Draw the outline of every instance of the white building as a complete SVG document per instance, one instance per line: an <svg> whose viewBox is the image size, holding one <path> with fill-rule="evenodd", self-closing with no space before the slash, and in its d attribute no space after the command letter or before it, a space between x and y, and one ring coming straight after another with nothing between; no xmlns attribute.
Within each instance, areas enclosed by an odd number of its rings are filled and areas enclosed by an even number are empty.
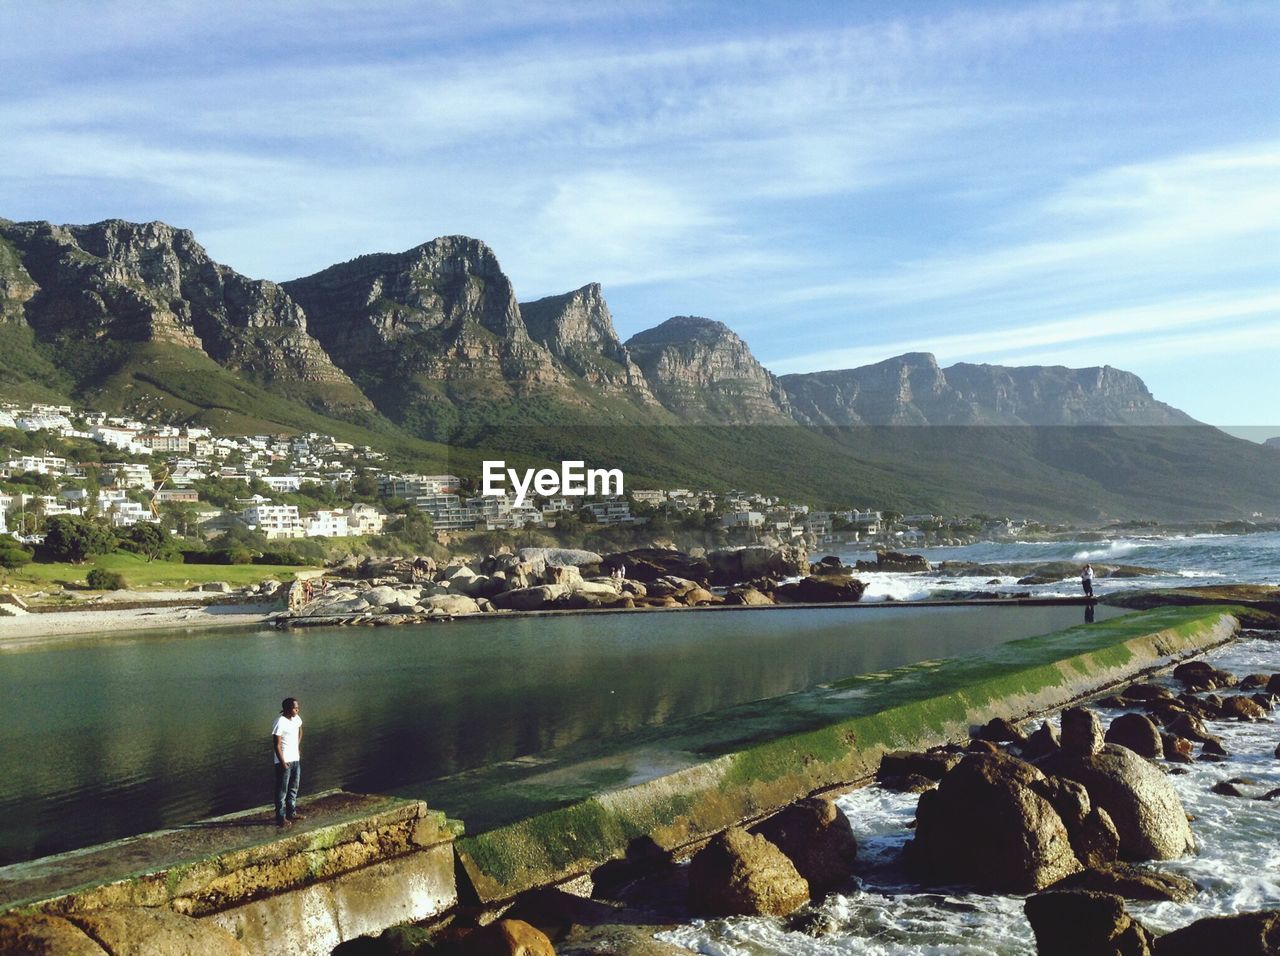
<svg viewBox="0 0 1280 956"><path fill-rule="evenodd" d="M302 476L294 475L285 475L281 476L271 475L263 475L259 479L275 493L286 493L297 492L300 488L303 481Z"/></svg>
<svg viewBox="0 0 1280 956"><path fill-rule="evenodd" d="M338 510L322 510L307 515L305 519L305 536L310 537L345 537L350 534L347 516L345 512Z"/></svg>
<svg viewBox="0 0 1280 956"><path fill-rule="evenodd" d="M60 475L65 472L67 465L66 459L60 456L24 456L11 459L4 464L12 473L25 472L32 472L42 474Z"/></svg>
<svg viewBox="0 0 1280 956"><path fill-rule="evenodd" d="M108 477L122 487L141 488L152 488L153 480L149 466L144 464L128 463L104 463L101 470L103 477Z"/></svg>
<svg viewBox="0 0 1280 956"><path fill-rule="evenodd" d="M285 505L257 504L244 510L240 515L248 525L261 531L267 539L288 538L299 538L304 536L304 527L297 506Z"/></svg>
<svg viewBox="0 0 1280 956"><path fill-rule="evenodd" d="M386 514L379 509L371 505L363 503L354 503L347 512L347 521L350 535L376 535L381 533L387 519Z"/></svg>

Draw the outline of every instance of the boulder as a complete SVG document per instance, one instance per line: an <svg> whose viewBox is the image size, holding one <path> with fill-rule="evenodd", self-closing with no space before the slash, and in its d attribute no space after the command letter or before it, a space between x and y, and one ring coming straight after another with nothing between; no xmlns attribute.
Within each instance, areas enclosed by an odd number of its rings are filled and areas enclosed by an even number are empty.
<svg viewBox="0 0 1280 956"><path fill-rule="evenodd" d="M1127 701L1146 701L1166 699L1170 700L1175 699L1176 695L1166 687L1150 683L1137 683L1126 688L1121 692L1120 696Z"/></svg>
<svg viewBox="0 0 1280 956"><path fill-rule="evenodd" d="M514 556L517 562L533 566L535 574L541 575L547 565L586 567L602 565L604 559L596 552L579 549L551 548L519 548Z"/></svg>
<svg viewBox="0 0 1280 956"><path fill-rule="evenodd" d="M901 573L922 573L931 571L932 567L929 561L921 555L892 551L876 551L876 562L859 561L855 563L856 570Z"/></svg>
<svg viewBox="0 0 1280 956"><path fill-rule="evenodd" d="M1160 733L1153 722L1143 714L1127 713L1119 716L1112 722L1106 733L1105 742L1125 747L1143 757L1155 758L1163 755L1163 743Z"/></svg>
<svg viewBox="0 0 1280 956"><path fill-rule="evenodd" d="M755 579L776 579L807 574L810 569L805 551L792 547L775 548L759 546L750 546L741 548L712 550L705 555L711 570L711 583L725 586L738 584Z"/></svg>
<svg viewBox="0 0 1280 956"><path fill-rule="evenodd" d="M1221 713L1224 718L1245 721L1249 721L1265 719L1267 711L1251 698L1241 695L1234 695L1223 698Z"/></svg>
<svg viewBox="0 0 1280 956"><path fill-rule="evenodd" d="M436 610L441 611L448 615L464 615L480 613L481 609L476 599L460 594L444 594L424 598L421 605L429 610Z"/></svg>
<svg viewBox="0 0 1280 956"><path fill-rule="evenodd" d="M1158 938L1155 949L1156 956L1203 956L1207 954L1230 954L1234 956L1275 956L1280 953L1280 910L1264 911L1201 919Z"/></svg>
<svg viewBox="0 0 1280 956"><path fill-rule="evenodd" d="M1121 862L1113 862L1096 866L1090 866L1081 872L1070 875L1053 886L1053 890L1082 890L1115 894L1127 900L1187 902L1194 898L1197 892L1195 884L1188 878L1178 874L1162 872Z"/></svg>
<svg viewBox="0 0 1280 956"><path fill-rule="evenodd" d="M1109 893L1082 891L1047 891L1029 897L1023 907L1035 935L1038 956L1151 956L1152 937L1142 925L1127 914L1122 897Z"/></svg>
<svg viewBox="0 0 1280 956"><path fill-rule="evenodd" d="M1006 742L1023 743L1027 738L1016 723L1004 718L997 717L992 719L977 732L976 737L998 743Z"/></svg>
<svg viewBox="0 0 1280 956"><path fill-rule="evenodd" d="M462 942L461 949L462 956L555 956L555 949L545 933L528 923L518 919L500 919L467 935Z"/></svg>
<svg viewBox="0 0 1280 956"><path fill-rule="evenodd" d="M1193 762L1193 746L1191 741L1185 739L1169 733L1163 733L1162 738L1162 750L1164 759L1177 763L1188 763Z"/></svg>
<svg viewBox="0 0 1280 956"><path fill-rule="evenodd" d="M62 917L40 914L0 916L0 953L16 956L105 956L106 951L77 926Z"/></svg>
<svg viewBox="0 0 1280 956"><path fill-rule="evenodd" d="M1047 722L1043 722L1040 728L1028 736L1019 748L1019 753L1022 758L1034 763L1058 751L1061 747L1059 734L1053 726Z"/></svg>
<svg viewBox="0 0 1280 956"><path fill-rule="evenodd" d="M67 917L114 956L232 956L247 956L248 950L232 935L214 924L182 915L160 908L123 907L73 914Z"/></svg>
<svg viewBox="0 0 1280 956"><path fill-rule="evenodd" d="M562 585L541 585L533 587L511 590L495 595L490 599L496 607L507 610L528 611L544 609L566 595L567 591Z"/></svg>
<svg viewBox="0 0 1280 956"><path fill-rule="evenodd" d="M792 862L800 876L808 883L811 895L818 897L831 888L847 880L853 870L857 849L857 843L848 819L831 800L814 797L798 801L753 828L751 832L763 836L782 851Z"/></svg>
<svg viewBox="0 0 1280 956"><path fill-rule="evenodd" d="M724 603L728 605L743 606L758 606L773 605L774 601L770 597L754 587L732 588L725 596Z"/></svg>
<svg viewBox="0 0 1280 956"><path fill-rule="evenodd" d="M840 574L825 574L821 575L809 575L798 582L781 586L775 590L775 599L787 603L813 603L856 602L860 599L866 587L865 583L855 578Z"/></svg>
<svg viewBox="0 0 1280 956"><path fill-rule="evenodd" d="M1280 675L1270 675L1263 673L1256 673L1248 675L1241 679L1238 686L1242 690L1253 690L1266 689L1271 679Z"/></svg>
<svg viewBox="0 0 1280 956"><path fill-rule="evenodd" d="M1276 695L1280 695L1280 673L1276 673L1271 675L1265 688L1267 692Z"/></svg>
<svg viewBox="0 0 1280 956"><path fill-rule="evenodd" d="M934 750L925 752L899 751L888 752L883 755L876 775L877 781L914 775L918 775L934 781L940 780L944 775L960 763L963 758L962 754L941 750Z"/></svg>
<svg viewBox="0 0 1280 956"><path fill-rule="evenodd" d="M697 606L719 604L723 602L723 599L704 588L700 587L695 587L686 592L682 597L682 601L689 607Z"/></svg>
<svg viewBox="0 0 1280 956"><path fill-rule="evenodd" d="M907 846L906 861L909 871L925 883L965 883L996 892L1028 892L1043 888L1082 868L1072 848L1065 823L1047 795L1047 778L1038 768L1007 754L971 754L942 778L938 788L921 795L917 808L917 825L914 839Z"/></svg>
<svg viewBox="0 0 1280 956"><path fill-rule="evenodd" d="M1064 711L1061 716L1061 751L1063 755L1081 756L1097 753L1105 743L1100 721L1096 714L1086 708L1074 707Z"/></svg>
<svg viewBox="0 0 1280 956"><path fill-rule="evenodd" d="M611 554L602 559L602 563L610 567L624 566L626 577L647 583L666 576L677 576L704 586L710 583L711 567L705 557L694 557L679 551L654 548L642 548L624 552Z"/></svg>
<svg viewBox="0 0 1280 956"><path fill-rule="evenodd" d="M786 855L763 836L750 834L744 829L735 827L718 835L691 859L689 870L689 908L696 914L706 916L751 915L787 915L809 900L809 886Z"/></svg>
<svg viewBox="0 0 1280 956"><path fill-rule="evenodd" d="M1069 753L1066 749L1042 762L1040 766L1048 773L1056 774L1083 784L1093 804L1107 811L1119 833L1121 858L1128 860L1169 859L1177 858L1194 849L1194 842L1181 801L1167 777L1156 767L1126 748L1107 743L1100 751L1090 754Z"/></svg>
<svg viewBox="0 0 1280 956"><path fill-rule="evenodd" d="M584 581L580 570L577 566L567 565L547 565L542 577L542 583L563 586L570 592L579 590L583 587Z"/></svg>
<svg viewBox="0 0 1280 956"><path fill-rule="evenodd" d="M365 602L372 606L387 606L400 602L403 592L397 588L389 586L377 586L364 591L362 595Z"/></svg>
<svg viewBox="0 0 1280 956"><path fill-rule="evenodd" d="M1235 678L1230 674L1215 668L1204 660L1194 660L1178 665L1173 672L1173 677L1191 691L1202 690L1212 690L1223 687L1234 686Z"/></svg>
<svg viewBox="0 0 1280 956"><path fill-rule="evenodd" d="M233 588L230 583L223 581L206 582L195 586L190 590L201 592L220 593L226 594L232 592Z"/></svg>
<svg viewBox="0 0 1280 956"><path fill-rule="evenodd" d="M1166 731L1178 737L1195 742L1204 742L1217 739L1214 735L1210 734L1199 717L1193 714L1186 713L1178 715L1166 725Z"/></svg>

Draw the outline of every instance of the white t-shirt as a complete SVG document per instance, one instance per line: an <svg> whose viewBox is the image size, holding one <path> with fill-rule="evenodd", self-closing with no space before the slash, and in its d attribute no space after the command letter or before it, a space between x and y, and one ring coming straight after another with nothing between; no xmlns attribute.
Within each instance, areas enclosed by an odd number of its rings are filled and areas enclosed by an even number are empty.
<svg viewBox="0 0 1280 956"><path fill-rule="evenodd" d="M296 762L300 760L300 749L299 744L302 721L300 715L289 718L282 714L276 720L271 732L273 737L281 737L281 749L286 763ZM275 750L273 738L273 762L278 764L281 760Z"/></svg>

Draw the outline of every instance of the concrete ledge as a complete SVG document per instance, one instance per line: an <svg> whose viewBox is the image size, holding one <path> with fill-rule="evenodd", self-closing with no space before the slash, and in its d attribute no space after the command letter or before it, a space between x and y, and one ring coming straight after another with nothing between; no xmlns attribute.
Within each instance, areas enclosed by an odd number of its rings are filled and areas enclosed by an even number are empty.
<svg viewBox="0 0 1280 956"><path fill-rule="evenodd" d="M321 881L327 881L439 845L447 852L461 827L419 801L332 791L303 802L306 821L283 833L275 827L271 808L260 808L7 867L0 868L0 911L39 912L58 915L122 906L161 907L198 918L270 896L288 894Z"/></svg>
<svg viewBox="0 0 1280 956"><path fill-rule="evenodd" d="M506 900L525 890L564 881L624 855L630 842L646 836L670 851L701 840L725 828L767 814L811 793L860 782L873 774L885 750L919 748L968 737L971 728L996 716L1021 718L1054 708L1228 640L1240 627L1231 607L1164 608L1013 642L964 658L920 663L885 673L863 675L770 701L746 705L668 727L666 743L576 767L557 767L522 778L511 796L559 807L457 842L458 858L476 896L485 903ZM630 785L607 789L591 784L609 775ZM586 798L565 800L574 791Z"/></svg>

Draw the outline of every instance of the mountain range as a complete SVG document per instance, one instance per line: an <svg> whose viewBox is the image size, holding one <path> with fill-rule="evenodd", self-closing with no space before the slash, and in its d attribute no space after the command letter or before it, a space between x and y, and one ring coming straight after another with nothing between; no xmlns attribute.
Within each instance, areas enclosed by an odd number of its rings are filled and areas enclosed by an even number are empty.
<svg viewBox="0 0 1280 956"><path fill-rule="evenodd" d="M941 511L988 511L1080 519L1116 517L1236 517L1257 511L1280 514L1280 467L1273 452L1223 434L1156 400L1138 376L1114 368L1008 367L960 363L942 369L929 353L910 353L862 368L776 376L757 361L744 341L720 321L679 315L621 341L599 284L522 304L492 250L475 238L443 236L401 253L366 255L284 283L250 279L211 259L189 231L158 223L103 222L82 226L0 220L0 398L69 400L242 432L321 430L384 448L401 459L466 467L484 456L547 461L568 457L624 468L631 483L735 486L835 504Z"/></svg>

